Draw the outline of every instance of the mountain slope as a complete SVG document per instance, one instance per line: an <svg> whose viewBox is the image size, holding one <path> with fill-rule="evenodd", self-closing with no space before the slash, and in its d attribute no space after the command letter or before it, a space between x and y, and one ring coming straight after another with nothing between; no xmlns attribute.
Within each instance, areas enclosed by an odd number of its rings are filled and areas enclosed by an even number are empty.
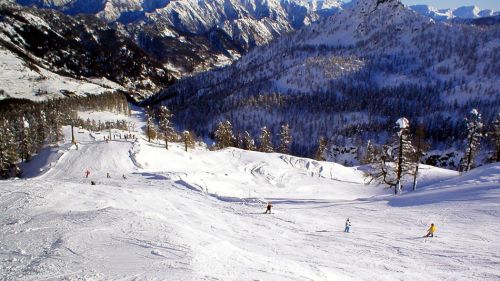
<svg viewBox="0 0 500 281"><path fill-rule="evenodd" d="M138 98L148 96L169 84L172 78L161 64L150 57L133 42L119 32L110 28L102 22L92 17L69 17L57 12L47 10L24 8L3 4L0 8L0 46L3 54L1 79L11 81L13 85L9 86L5 84L0 86L7 96L33 98L34 94L48 91L50 95L57 94L61 90L82 94L87 93L92 94L96 92L108 90L123 90ZM92 83L103 90L82 90L78 84ZM64 80L69 83L76 83L74 87L52 86L46 79L62 84ZM22 78L24 70L15 65L24 65L30 69L30 77ZM16 86L14 79L21 78L17 83L22 85Z"/></svg>
<svg viewBox="0 0 500 281"><path fill-rule="evenodd" d="M498 111L500 100L498 89L500 36L498 26L480 27L438 23L409 10L397 1L360 0L350 9L346 9L328 19L281 38L266 46L256 48L232 66L185 79L151 99L150 103L162 103L171 107L178 123L204 134L210 134L219 120L229 119L237 131L249 130L255 137L261 127L268 125L276 136L281 123L289 123L293 131L295 153L310 155L319 136L324 136L339 145L358 144L368 139L385 143L395 120L402 116L408 117L415 126L417 122L425 125L429 137L435 144L459 138L463 126L462 119L472 106L478 107L489 122Z"/></svg>
<svg viewBox="0 0 500 281"><path fill-rule="evenodd" d="M500 273L497 265L500 248L497 239L499 232L500 164L479 168L463 176L441 169L426 167L421 171L428 177L438 179L442 173L448 174L448 181L417 191L394 196L384 187L361 184L358 170L336 164L274 154L229 149L212 152L200 147L185 153L181 144L171 144L169 151L161 144L149 143L141 137L136 141L115 140L107 143L83 131L79 135L80 149L65 149L63 156L52 164L47 173L36 178L0 181L0 248L0 280L11 281L59 279L68 280L162 280L166 278L176 280L355 280L386 281L411 279L417 281L457 279L475 281L497 280ZM437 225L436 237L427 239L422 238L431 222ZM271 215L262 214L268 200L274 205ZM343 233L346 217L352 222L351 233ZM124 116L109 116L108 120L95 116L88 117L107 121L120 119ZM92 170L88 179L83 176L86 169ZM97 137L108 132L93 132ZM135 120L140 128L145 122ZM66 134L68 147L71 137ZM105 178L108 171L112 178Z"/></svg>

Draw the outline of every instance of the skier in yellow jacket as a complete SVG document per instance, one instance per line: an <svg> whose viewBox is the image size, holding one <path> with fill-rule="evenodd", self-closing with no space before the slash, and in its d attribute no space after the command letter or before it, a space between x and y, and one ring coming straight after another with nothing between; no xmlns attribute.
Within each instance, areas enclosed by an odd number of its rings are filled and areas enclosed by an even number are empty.
<svg viewBox="0 0 500 281"><path fill-rule="evenodd" d="M436 227L433 222L432 224L431 222L431 225L426 236L423 237L434 237L434 232L436 231Z"/></svg>

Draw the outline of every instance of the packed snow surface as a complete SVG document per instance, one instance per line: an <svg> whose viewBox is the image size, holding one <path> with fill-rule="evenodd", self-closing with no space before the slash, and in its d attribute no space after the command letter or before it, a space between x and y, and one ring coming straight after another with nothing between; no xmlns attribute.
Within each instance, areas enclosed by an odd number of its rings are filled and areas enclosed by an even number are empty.
<svg viewBox="0 0 500 281"><path fill-rule="evenodd" d="M118 138L108 143L96 134L79 129L77 135L79 148L66 143L39 156L49 159L41 170L41 160L33 164L32 178L0 181L0 280L498 280L500 276L500 164L492 164L461 175L451 171L424 166L418 191L396 196L379 186L365 185L360 169L273 153L269 154L231 149L210 151L200 146L185 153L182 144L171 144L168 152L162 143ZM437 225L436 238L422 238L431 222ZM143 124L138 115L129 118L138 125L132 133L138 135ZM343 233L344 222L349 217L352 223L351 233ZM265 205L269 200L273 205L273 214L263 215ZM96 118L114 120L124 118L101 113ZM92 117L91 111L79 115ZM86 169L90 171L89 179L84 176ZM129 132L112 131L117 135ZM69 137L69 127L64 131Z"/></svg>

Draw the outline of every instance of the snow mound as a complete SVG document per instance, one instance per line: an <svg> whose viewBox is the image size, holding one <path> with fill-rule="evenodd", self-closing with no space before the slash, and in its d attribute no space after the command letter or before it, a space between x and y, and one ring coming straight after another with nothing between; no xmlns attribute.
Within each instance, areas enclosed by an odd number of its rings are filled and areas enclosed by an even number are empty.
<svg viewBox="0 0 500 281"><path fill-rule="evenodd" d="M452 178L426 187L424 192L408 193L398 198L389 199L389 205L394 206L410 206L432 204L446 204L446 202L461 202L468 204L473 201L479 201L484 205L495 203L500 195L500 163L495 163L480 167L475 169L458 177Z"/></svg>

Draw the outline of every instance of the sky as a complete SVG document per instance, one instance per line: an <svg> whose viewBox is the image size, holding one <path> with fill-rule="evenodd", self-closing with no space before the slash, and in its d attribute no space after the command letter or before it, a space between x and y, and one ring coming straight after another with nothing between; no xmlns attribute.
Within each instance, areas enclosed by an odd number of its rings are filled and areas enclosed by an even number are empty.
<svg viewBox="0 0 500 281"><path fill-rule="evenodd" d="M496 11L500 11L500 0L401 0L404 4L409 5L422 4L426 4L440 9L443 8L456 8L462 6L471 6L475 5L483 9L491 9ZM350 2L350 0L344 0L344 2Z"/></svg>

